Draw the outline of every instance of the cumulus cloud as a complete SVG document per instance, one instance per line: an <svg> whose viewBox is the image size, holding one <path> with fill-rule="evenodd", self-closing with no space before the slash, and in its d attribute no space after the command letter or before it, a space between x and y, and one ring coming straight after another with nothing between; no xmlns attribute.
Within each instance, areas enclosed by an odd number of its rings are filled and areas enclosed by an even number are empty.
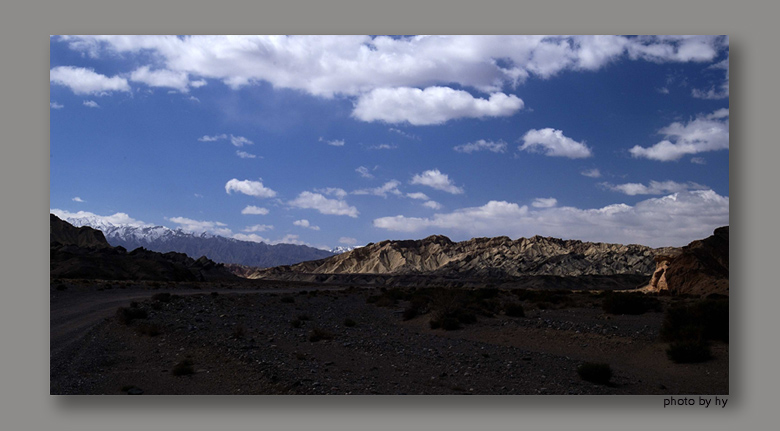
<svg viewBox="0 0 780 431"><path fill-rule="evenodd" d="M640 183L628 183L616 185L608 183L601 183L601 185L607 189L623 193L627 195L659 195L667 193L672 193L690 190L705 190L709 187L694 182L680 183L673 181L665 181L661 182L655 181L650 181L649 185L644 185Z"/></svg>
<svg viewBox="0 0 780 431"><path fill-rule="evenodd" d="M253 159L257 157L256 155L243 151L237 150L236 153L236 155L243 159Z"/></svg>
<svg viewBox="0 0 780 431"><path fill-rule="evenodd" d="M68 66L58 66L50 70L50 83L65 86L71 89L76 95L96 95L98 96L116 91L130 91L130 87L126 79L118 76L109 77L95 72L91 69Z"/></svg>
<svg viewBox="0 0 780 431"><path fill-rule="evenodd" d="M580 172L581 175L592 178L597 178L601 177L601 174L599 169L598 168L594 168L594 169L585 170Z"/></svg>
<svg viewBox="0 0 780 431"><path fill-rule="evenodd" d="M206 36L61 36L57 38L76 50L97 58L105 53L144 54L143 58L154 57L165 70L188 74L200 79L217 79L235 89L265 81L278 88L296 89L317 96L330 98L336 95L357 96L378 88L417 87L451 83L485 92L495 92L507 85L518 84L532 75L545 79L567 70L595 70L622 59L661 62L712 62L727 46L727 39L719 36L537 36L528 35L508 36L419 36L395 38L383 36Z"/></svg>
<svg viewBox="0 0 780 431"><path fill-rule="evenodd" d="M522 151L539 152L549 156L572 158L585 158L593 156L591 150L582 142L578 142L568 137L564 136L562 131L549 128L539 130L533 129L528 131L522 138L524 142L518 149Z"/></svg>
<svg viewBox="0 0 780 431"><path fill-rule="evenodd" d="M64 105L60 104L56 102L50 102L50 108L53 109L60 109L64 108Z"/></svg>
<svg viewBox="0 0 780 431"><path fill-rule="evenodd" d="M153 226L154 225L138 220L134 219L127 214L120 212L107 216L101 216L91 212L83 211L73 212L57 209L50 209L50 213L55 215L61 219L67 219L77 222L73 225L82 226L88 224L87 221L95 221L100 224L120 226L147 227Z"/></svg>
<svg viewBox="0 0 780 431"><path fill-rule="evenodd" d="M269 210L265 208L250 205L246 207L241 211L241 214L248 215L265 215L269 214Z"/></svg>
<svg viewBox="0 0 780 431"><path fill-rule="evenodd" d="M704 158L700 157L692 157L690 161L695 164L705 165L706 164L706 160Z"/></svg>
<svg viewBox="0 0 780 431"><path fill-rule="evenodd" d="M184 93L188 92L189 81L187 73L179 71L173 71L164 69L156 70L151 70L149 66L142 66L135 70L130 75L130 80L136 82L140 82L152 87L172 88Z"/></svg>
<svg viewBox="0 0 780 431"><path fill-rule="evenodd" d="M420 137L416 135L412 134L396 128L389 128L388 131L398 134L408 139L420 141Z"/></svg>
<svg viewBox="0 0 780 431"><path fill-rule="evenodd" d="M274 225L258 224L256 225L248 226L242 231L246 232L261 232L274 229Z"/></svg>
<svg viewBox="0 0 780 431"><path fill-rule="evenodd" d="M297 220L293 222L293 225L298 226L304 228L312 229L313 230L318 231L321 229L317 226L311 225L309 221L305 219L300 219L302 220Z"/></svg>
<svg viewBox="0 0 780 431"><path fill-rule="evenodd" d="M365 166L361 166L355 169L355 171L359 173L363 178L374 178L374 176L369 172L368 168L364 167Z"/></svg>
<svg viewBox="0 0 780 431"><path fill-rule="evenodd" d="M533 209L504 201L490 201L484 206L459 209L447 214L437 214L428 218L408 217L401 215L377 218L372 222L375 227L393 231L406 232L428 231L432 233L440 233L444 230L475 236L490 236L507 235L514 238L537 235L626 244L637 243L655 247L666 246L682 246L693 240L708 237L717 226L729 225L729 198L721 196L711 190L697 190L680 192L639 202L635 205L615 204L593 209L582 209L571 207L557 207Z"/></svg>
<svg viewBox="0 0 780 431"><path fill-rule="evenodd" d="M291 206L304 209L314 209L323 214L334 215L344 215L355 218L358 216L359 212L354 206L349 206L344 200L338 199L330 199L319 193L313 193L308 191L300 192L299 197L287 203Z"/></svg>
<svg viewBox="0 0 780 431"><path fill-rule="evenodd" d="M315 189L315 191L326 195L335 196L340 199L341 199L345 198L348 194L344 189L338 188L329 187L327 188Z"/></svg>
<svg viewBox="0 0 780 431"><path fill-rule="evenodd" d="M353 245L357 243L357 239L350 237L340 237L338 241L339 241L339 243L350 245Z"/></svg>
<svg viewBox="0 0 780 431"><path fill-rule="evenodd" d="M252 141L242 136L229 135L225 134L211 136L205 135L197 140L203 142L214 142L222 140L229 140L231 144L237 147L241 147L244 145L251 145L254 143Z"/></svg>
<svg viewBox="0 0 780 431"><path fill-rule="evenodd" d="M226 224L218 221L204 221L181 217L166 218L166 219L178 225L184 231L194 233L210 233L223 236L229 236L233 235L232 231L228 228Z"/></svg>
<svg viewBox="0 0 780 431"><path fill-rule="evenodd" d="M700 115L687 123L675 122L659 130L659 134L663 135L666 139L646 148L637 145L628 150L634 158L646 158L659 161L676 161L686 155L691 155L710 151L725 150L729 148L729 109L720 109L710 114Z"/></svg>
<svg viewBox="0 0 780 431"><path fill-rule="evenodd" d="M234 178L228 181L225 186L226 193L230 194L233 191L260 198L271 198L276 196L276 192L273 190L264 186L262 182L247 180L240 181Z"/></svg>
<svg viewBox="0 0 780 431"><path fill-rule="evenodd" d="M77 197L79 196L72 198L72 201L80 203L86 202L80 198L81 197Z"/></svg>
<svg viewBox="0 0 780 431"><path fill-rule="evenodd" d="M507 145L504 141L500 140L498 142L488 141L481 139L474 142L456 146L454 148L455 151L469 154L476 151L490 151L496 153L502 153L506 152Z"/></svg>
<svg viewBox="0 0 780 431"><path fill-rule="evenodd" d="M414 193L407 193L406 196L412 199L423 200L429 200L430 198L425 194L421 192L416 192Z"/></svg>
<svg viewBox="0 0 780 431"><path fill-rule="evenodd" d="M244 145L252 145L253 143L252 141L242 136L238 136L230 135L230 138L231 144L237 147L240 147Z"/></svg>
<svg viewBox="0 0 780 431"><path fill-rule="evenodd" d="M324 142L329 145L331 146L335 146L339 147L345 145L345 141L343 139L341 140L326 140L321 137L319 137L319 142Z"/></svg>
<svg viewBox="0 0 780 431"><path fill-rule="evenodd" d="M92 100L85 100L84 102L83 100L83 105L87 107L94 108L98 108L100 107L99 104Z"/></svg>
<svg viewBox="0 0 780 431"><path fill-rule="evenodd" d="M377 144L379 145L374 145L367 148L370 150L390 150L395 149L398 147L396 145L386 144Z"/></svg>
<svg viewBox="0 0 780 431"><path fill-rule="evenodd" d="M402 195L402 192L397 188L401 183L396 180L392 180L387 182L383 185L379 187L375 188L363 189L353 191L352 193L358 195L372 195L384 197L386 198L388 193L395 195Z"/></svg>
<svg viewBox="0 0 780 431"><path fill-rule="evenodd" d="M442 205L435 201L430 200L425 202L422 205L429 208L436 210L438 210L442 208Z"/></svg>
<svg viewBox="0 0 780 431"><path fill-rule="evenodd" d="M464 189L460 187L455 186L446 174L441 173L438 169L433 170L429 170L419 174L414 175L411 181L411 184L416 184L428 186L438 190L444 191L453 194L460 194L464 193Z"/></svg>
<svg viewBox="0 0 780 431"><path fill-rule="evenodd" d="M508 95L499 92L490 94L489 99L476 98L466 91L437 86L422 89L405 87L391 88L378 88L360 96L356 103L352 116L365 122L382 121L388 123L400 123L407 122L413 125L433 125L442 124L450 120L461 118L503 117L512 115L523 107L523 101L514 95Z"/></svg>
<svg viewBox="0 0 780 431"><path fill-rule="evenodd" d="M222 134L220 135L216 135L212 136L204 135L203 137L199 138L198 137L198 141L203 142L214 142L220 140L227 139L227 135L226 134Z"/></svg>
<svg viewBox="0 0 780 431"><path fill-rule="evenodd" d="M557 199L550 197L552 198L538 198L533 201L532 206L536 208L548 208L555 207L557 204Z"/></svg>

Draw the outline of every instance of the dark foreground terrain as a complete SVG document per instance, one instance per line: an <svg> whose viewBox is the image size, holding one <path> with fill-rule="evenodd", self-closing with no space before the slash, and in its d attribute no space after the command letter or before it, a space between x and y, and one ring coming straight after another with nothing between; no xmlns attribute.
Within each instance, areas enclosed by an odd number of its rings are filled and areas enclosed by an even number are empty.
<svg viewBox="0 0 780 431"><path fill-rule="evenodd" d="M698 363L673 363L666 354L669 343L658 339L665 313L651 309L640 315L607 314L602 308L605 294L554 292L539 295L533 291L485 289L468 293L460 323L451 319L444 325L453 324L460 330L431 329L430 321L443 316L455 296L427 291L284 284L280 282L211 282L189 283L53 280L51 288L51 394L728 394L728 343L711 341L712 359ZM608 385L583 381L576 369L585 362L608 363L613 373ZM664 310L696 299L661 296L655 310ZM509 317L520 305L524 317Z"/></svg>

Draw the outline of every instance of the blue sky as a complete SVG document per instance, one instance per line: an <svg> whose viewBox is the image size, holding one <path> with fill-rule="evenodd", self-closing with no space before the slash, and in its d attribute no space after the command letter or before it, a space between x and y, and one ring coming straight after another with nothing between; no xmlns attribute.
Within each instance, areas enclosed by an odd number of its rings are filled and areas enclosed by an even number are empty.
<svg viewBox="0 0 780 431"><path fill-rule="evenodd" d="M457 36L453 37L285 36L53 36L50 40L50 86L51 208L63 214L92 213L115 223L159 225L256 241L299 243L323 248L443 234L455 240L502 235L514 238L540 235L593 241L678 246L709 235L714 228L729 223L729 157L728 38L723 36L574 36Z"/></svg>

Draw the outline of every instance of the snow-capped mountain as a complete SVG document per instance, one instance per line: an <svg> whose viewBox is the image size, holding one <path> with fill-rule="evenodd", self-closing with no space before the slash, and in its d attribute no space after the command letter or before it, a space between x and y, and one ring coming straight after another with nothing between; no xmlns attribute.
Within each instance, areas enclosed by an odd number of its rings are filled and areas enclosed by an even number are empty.
<svg viewBox="0 0 780 431"><path fill-rule="evenodd" d="M102 231L110 245L123 247L128 250L133 250L139 247L154 251L163 252L173 251L183 253L195 259L204 256L218 263L232 263L256 267L269 267L294 264L305 261L319 259L331 256L335 253L302 245L286 244L271 245L228 238L207 233L193 233L178 229L171 229L167 227L136 223L134 225L115 223L103 217L65 217L55 214L75 227L88 226Z"/></svg>

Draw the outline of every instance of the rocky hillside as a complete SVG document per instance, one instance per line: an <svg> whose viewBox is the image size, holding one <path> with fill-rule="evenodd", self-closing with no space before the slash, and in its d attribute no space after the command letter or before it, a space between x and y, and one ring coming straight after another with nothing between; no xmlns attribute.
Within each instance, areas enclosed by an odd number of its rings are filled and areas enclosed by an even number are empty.
<svg viewBox="0 0 780 431"><path fill-rule="evenodd" d="M258 271L250 276L254 278L288 278L294 274L370 274L421 275L466 278L499 279L532 275L537 276L585 276L650 275L655 268L654 255L662 253L673 253L675 248L653 249L645 246L595 243L536 236L531 238L520 238L514 241L507 237L477 238L461 242L454 242L444 236L431 236L422 240L388 241L373 244L325 259Z"/></svg>
<svg viewBox="0 0 780 431"><path fill-rule="evenodd" d="M680 253L676 255L660 255L656 258L657 266L648 285L644 289L651 292L667 291L673 294L685 294L705 296L711 294L729 295L729 227L725 226L715 230L713 235L705 239L694 241L681 249Z"/></svg>
<svg viewBox="0 0 780 431"><path fill-rule="evenodd" d="M222 266L204 257L195 260L182 253L158 253L141 248L128 252L122 247L111 247L101 232L89 227L75 227L50 214L50 278L72 278L122 280L197 281L231 279L236 278Z"/></svg>

